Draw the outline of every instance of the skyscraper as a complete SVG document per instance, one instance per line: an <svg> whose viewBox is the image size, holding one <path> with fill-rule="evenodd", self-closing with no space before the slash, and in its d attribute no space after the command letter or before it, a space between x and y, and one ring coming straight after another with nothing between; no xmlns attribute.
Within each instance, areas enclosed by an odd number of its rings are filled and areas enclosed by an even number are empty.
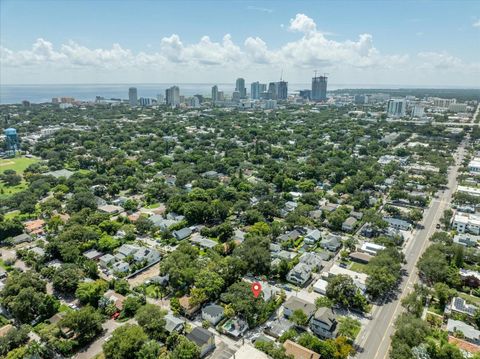
<svg viewBox="0 0 480 359"><path fill-rule="evenodd" d="M277 98L277 83L273 82L270 82L268 88L268 99L276 100Z"/></svg>
<svg viewBox="0 0 480 359"><path fill-rule="evenodd" d="M387 104L387 115L390 117L401 117L405 116L406 110L406 103L405 99L390 99Z"/></svg>
<svg viewBox="0 0 480 359"><path fill-rule="evenodd" d="M242 78L238 78L236 81L236 86L235 91L239 92L241 100L246 98L246 93L245 80Z"/></svg>
<svg viewBox="0 0 480 359"><path fill-rule="evenodd" d="M260 84L258 81L251 83L251 90L250 97L255 100L260 98Z"/></svg>
<svg viewBox="0 0 480 359"><path fill-rule="evenodd" d="M177 86L173 86L166 90L166 101L167 105L172 107L176 107L180 105L180 98L179 87Z"/></svg>
<svg viewBox="0 0 480 359"><path fill-rule="evenodd" d="M215 84L212 88L211 92L212 102L214 102L214 104L217 100L218 102L218 86L216 85Z"/></svg>
<svg viewBox="0 0 480 359"><path fill-rule="evenodd" d="M266 84L259 83L258 81L251 83L251 95L250 93L251 99L260 99L263 92L266 92L266 88L267 88Z"/></svg>
<svg viewBox="0 0 480 359"><path fill-rule="evenodd" d="M327 82L328 78L325 76L316 76L312 78L312 100L315 101L325 101L327 98L326 93L327 95Z"/></svg>
<svg viewBox="0 0 480 359"><path fill-rule="evenodd" d="M136 106L137 104L138 99L137 96L137 88L133 87L129 88L129 102L130 106Z"/></svg>
<svg viewBox="0 0 480 359"><path fill-rule="evenodd" d="M282 80L278 82L277 82L276 86L277 92L277 99L280 100L286 100L288 97L288 82Z"/></svg>

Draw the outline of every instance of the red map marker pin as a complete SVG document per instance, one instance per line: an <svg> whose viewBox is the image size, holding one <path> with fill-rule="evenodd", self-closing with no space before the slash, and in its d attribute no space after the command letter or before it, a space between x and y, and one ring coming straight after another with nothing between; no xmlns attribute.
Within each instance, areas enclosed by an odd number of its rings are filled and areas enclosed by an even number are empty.
<svg viewBox="0 0 480 359"><path fill-rule="evenodd" d="M260 294L262 290L261 284L258 282L253 282L251 286L251 291L252 291L255 298L257 298Z"/></svg>

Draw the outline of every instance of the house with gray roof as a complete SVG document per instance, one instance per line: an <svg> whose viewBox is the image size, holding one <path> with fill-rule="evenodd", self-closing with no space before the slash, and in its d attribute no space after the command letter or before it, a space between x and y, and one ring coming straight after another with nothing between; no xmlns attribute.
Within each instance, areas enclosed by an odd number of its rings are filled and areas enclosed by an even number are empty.
<svg viewBox="0 0 480 359"><path fill-rule="evenodd" d="M343 222L342 226L342 230L346 232L353 232L358 221L355 217L350 216Z"/></svg>
<svg viewBox="0 0 480 359"><path fill-rule="evenodd" d="M128 244L123 244L122 246L117 249L117 252L115 256L117 259L122 260L127 257L129 256L133 256L140 248L139 246Z"/></svg>
<svg viewBox="0 0 480 359"><path fill-rule="evenodd" d="M150 264L160 260L160 254L157 250L150 248L145 247L141 247L140 249L133 254L134 260L137 262L141 262L146 261Z"/></svg>
<svg viewBox="0 0 480 359"><path fill-rule="evenodd" d="M82 255L86 258L90 260L97 260L103 256L103 253L100 252L94 249L90 249L82 253Z"/></svg>
<svg viewBox="0 0 480 359"><path fill-rule="evenodd" d="M281 242L285 242L291 240L295 240L299 238L301 234L296 230L292 230L292 231L283 234L278 237L277 236L277 241Z"/></svg>
<svg viewBox="0 0 480 359"><path fill-rule="evenodd" d="M156 227L163 231L167 230L169 227L177 223L177 221L163 218L163 216L159 215L154 215L148 218L153 224Z"/></svg>
<svg viewBox="0 0 480 359"><path fill-rule="evenodd" d="M464 339L469 342L476 345L480 345L480 331L469 325L461 321L454 320L450 318L447 323L447 330L449 334L454 334L457 332L463 333Z"/></svg>
<svg viewBox="0 0 480 359"><path fill-rule="evenodd" d="M324 307L317 309L310 323L310 329L318 336L325 339L331 339L336 337L338 332L336 316L331 308Z"/></svg>
<svg viewBox="0 0 480 359"><path fill-rule="evenodd" d="M184 320L173 315L173 314L167 313L164 318L166 323L165 324L165 328L166 330L169 334L175 331L179 333L183 330L184 326Z"/></svg>
<svg viewBox="0 0 480 359"><path fill-rule="evenodd" d="M125 262L121 261L117 262L112 265L112 271L114 272L127 273L130 269L129 264Z"/></svg>
<svg viewBox="0 0 480 359"><path fill-rule="evenodd" d="M407 221L400 219L392 217L384 217L383 220L387 222L388 222L389 226L395 229L400 230L410 230L412 227L411 223Z"/></svg>
<svg viewBox="0 0 480 359"><path fill-rule="evenodd" d="M21 244L22 243L31 242L33 239L30 235L26 233L22 233L22 234L15 236L11 238L11 243L15 245Z"/></svg>
<svg viewBox="0 0 480 359"><path fill-rule="evenodd" d="M204 307L201 312L202 319L207 321L214 325L218 324L220 321L224 316L224 309L222 306L215 304L211 304Z"/></svg>
<svg viewBox="0 0 480 359"><path fill-rule="evenodd" d="M215 338L214 334L207 330L201 327L195 327L191 332L186 335L187 339L193 342L199 347L200 351L200 358L205 357L209 353L214 350L215 346Z"/></svg>
<svg viewBox="0 0 480 359"><path fill-rule="evenodd" d="M312 275L312 271L311 267L306 264L302 263L299 263L289 271L286 277L287 281L296 285L300 286L304 286L310 279Z"/></svg>
<svg viewBox="0 0 480 359"><path fill-rule="evenodd" d="M308 265L313 271L317 271L322 269L323 267L323 262L322 258L315 253L313 252L305 252L300 258L299 262Z"/></svg>
<svg viewBox="0 0 480 359"><path fill-rule="evenodd" d="M342 244L341 237L337 235L331 234L330 234L325 238L323 238L320 242L320 247L324 249L326 249L332 252L337 252L342 246Z"/></svg>
<svg viewBox="0 0 480 359"><path fill-rule="evenodd" d="M116 259L113 255L109 254L106 254L99 258L99 263L101 267L106 268L111 264L115 262L116 260Z"/></svg>
<svg viewBox="0 0 480 359"><path fill-rule="evenodd" d="M319 241L321 237L321 233L318 229L314 229L307 233L307 234L304 238L304 243L311 245L313 245Z"/></svg>
<svg viewBox="0 0 480 359"><path fill-rule="evenodd" d="M316 310L315 305L311 303L297 297L291 297L286 301L284 302L283 307L283 313L286 318L290 318L296 310L302 310L306 315L309 321L314 314Z"/></svg>
<svg viewBox="0 0 480 359"><path fill-rule="evenodd" d="M277 318L277 319L270 323L265 329L265 333L275 338L279 338L280 337L286 332L295 326L292 322L287 319L283 318Z"/></svg>
<svg viewBox="0 0 480 359"><path fill-rule="evenodd" d="M189 237L192 233L192 232L191 228L187 227L181 229L173 231L172 234L175 238L177 240L183 240Z"/></svg>
<svg viewBox="0 0 480 359"><path fill-rule="evenodd" d="M194 236L189 240L193 243L196 244L201 247L207 249L211 249L215 247L218 243L210 239L200 236Z"/></svg>

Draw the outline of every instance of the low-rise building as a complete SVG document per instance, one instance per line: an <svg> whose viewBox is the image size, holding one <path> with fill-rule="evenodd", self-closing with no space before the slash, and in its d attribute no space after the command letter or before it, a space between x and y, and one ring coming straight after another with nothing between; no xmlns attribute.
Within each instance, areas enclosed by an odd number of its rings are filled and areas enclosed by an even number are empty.
<svg viewBox="0 0 480 359"><path fill-rule="evenodd" d="M458 297L454 297L448 307L449 312L464 314L470 317L473 317L478 308L476 306L469 304L465 301L465 299Z"/></svg>
<svg viewBox="0 0 480 359"><path fill-rule="evenodd" d="M364 264L368 264L373 257L369 254L367 253L357 252L353 252L349 254L350 261L351 259L352 261Z"/></svg>
<svg viewBox="0 0 480 359"><path fill-rule="evenodd" d="M346 232L353 232L358 221L355 217L351 216L350 216L343 222L342 226L342 230Z"/></svg>
<svg viewBox="0 0 480 359"><path fill-rule="evenodd" d="M463 334L465 340L476 345L480 345L480 331L469 325L461 321L449 319L447 323L447 329L448 333L453 334L460 332Z"/></svg>
<svg viewBox="0 0 480 359"><path fill-rule="evenodd" d="M452 226L458 233L464 233L469 232L478 235L480 234L480 216L472 214L466 214L457 212L454 217L453 221Z"/></svg>
<svg viewBox="0 0 480 359"><path fill-rule="evenodd" d="M309 321L314 314L316 310L315 305L302 299L295 297L291 297L286 301L284 302L283 307L283 313L286 318L290 318L293 313L297 310L302 310L306 315Z"/></svg>
<svg viewBox="0 0 480 359"><path fill-rule="evenodd" d="M106 268L110 265L114 263L116 259L113 255L109 254L106 254L99 258L99 263L101 267Z"/></svg>
<svg viewBox="0 0 480 359"><path fill-rule="evenodd" d="M170 313L169 313L164 316L165 321L165 328L168 333L176 332L179 333L183 330L185 321L178 317L177 317Z"/></svg>
<svg viewBox="0 0 480 359"><path fill-rule="evenodd" d="M338 330L336 317L333 311L329 308L324 307L318 309L315 313L310 323L310 329L318 336L327 339L336 338Z"/></svg>
<svg viewBox="0 0 480 359"><path fill-rule="evenodd" d="M312 270L310 266L306 264L302 263L299 263L289 271L286 277L286 279L290 282L299 286L304 286L310 279L312 275Z"/></svg>
<svg viewBox="0 0 480 359"><path fill-rule="evenodd" d="M207 321L213 325L217 325L220 321L224 316L224 309L221 305L211 304L206 306L202 309L202 319Z"/></svg>
<svg viewBox="0 0 480 359"><path fill-rule="evenodd" d="M304 243L311 245L313 245L319 241L321 237L321 232L317 229L315 229L311 231L307 233L307 234L304 238Z"/></svg>
<svg viewBox="0 0 480 359"><path fill-rule="evenodd" d="M192 230L188 227L186 227L181 229L173 231L172 234L176 240L183 240L187 238L192 234Z"/></svg>
<svg viewBox="0 0 480 359"><path fill-rule="evenodd" d="M186 335L187 339L193 342L199 347L200 351L200 358L205 357L209 353L214 350L215 346L215 338L214 334L207 330L201 327L195 327L191 332Z"/></svg>
<svg viewBox="0 0 480 359"><path fill-rule="evenodd" d="M455 243L459 245L461 245L465 247L475 247L478 245L478 241L480 238L480 236L473 235L471 234L464 233L462 234L458 234L454 236L453 241Z"/></svg>
<svg viewBox="0 0 480 359"><path fill-rule="evenodd" d="M375 256L379 252L385 249L386 247L384 246L369 242L366 242L362 245L360 250L365 253Z"/></svg>
<svg viewBox="0 0 480 359"><path fill-rule="evenodd" d="M389 226L395 229L400 230L410 230L412 227L411 223L410 223L407 221L401 219L390 217L384 217L383 220L387 222L388 222Z"/></svg>
<svg viewBox="0 0 480 359"><path fill-rule="evenodd" d="M320 359L320 354L317 353L298 344L290 340L286 340L283 345L285 349L285 354L294 358L295 359Z"/></svg>
<svg viewBox="0 0 480 359"><path fill-rule="evenodd" d="M325 238L323 238L320 242L320 247L324 249L328 250L332 252L338 252L338 251L342 246L342 244L341 237L337 235L331 234L330 234Z"/></svg>

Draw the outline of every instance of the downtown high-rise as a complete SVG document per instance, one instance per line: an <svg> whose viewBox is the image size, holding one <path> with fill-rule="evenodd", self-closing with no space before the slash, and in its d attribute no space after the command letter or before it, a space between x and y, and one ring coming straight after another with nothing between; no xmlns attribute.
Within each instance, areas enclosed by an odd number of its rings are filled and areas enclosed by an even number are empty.
<svg viewBox="0 0 480 359"><path fill-rule="evenodd" d="M245 84L245 80L243 78L239 78L236 80L236 84L235 91L239 93L240 97L240 99L244 99L248 96L247 95Z"/></svg>
<svg viewBox="0 0 480 359"><path fill-rule="evenodd" d="M166 103L167 105L172 107L176 107L180 105L180 98L179 87L177 86L173 86L167 89L166 90Z"/></svg>
<svg viewBox="0 0 480 359"><path fill-rule="evenodd" d="M129 90L128 95L129 93L129 102L130 106L137 106L138 102L137 92L137 88L133 87L130 87Z"/></svg>
<svg viewBox="0 0 480 359"><path fill-rule="evenodd" d="M325 101L327 98L327 81L329 79L325 76L316 76L312 78L312 82L311 99L314 101Z"/></svg>

